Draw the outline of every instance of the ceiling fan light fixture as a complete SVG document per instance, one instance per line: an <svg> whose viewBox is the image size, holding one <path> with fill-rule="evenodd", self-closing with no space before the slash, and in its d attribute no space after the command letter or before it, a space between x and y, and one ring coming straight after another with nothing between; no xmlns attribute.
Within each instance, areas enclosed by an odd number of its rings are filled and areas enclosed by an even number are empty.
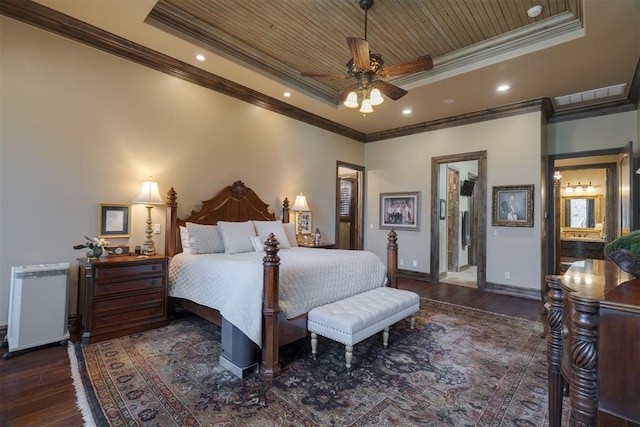
<svg viewBox="0 0 640 427"><path fill-rule="evenodd" d="M364 113L372 113L373 111L373 109L370 101L368 98L364 98L366 99L363 99L361 107L359 111L359 112Z"/></svg>
<svg viewBox="0 0 640 427"><path fill-rule="evenodd" d="M371 91L370 96L370 101L371 105L376 106L381 104L385 101L379 89L375 88Z"/></svg>
<svg viewBox="0 0 640 427"><path fill-rule="evenodd" d="M358 103L357 94L355 91L351 91L348 95L343 104L347 107L350 108L356 108L358 107Z"/></svg>

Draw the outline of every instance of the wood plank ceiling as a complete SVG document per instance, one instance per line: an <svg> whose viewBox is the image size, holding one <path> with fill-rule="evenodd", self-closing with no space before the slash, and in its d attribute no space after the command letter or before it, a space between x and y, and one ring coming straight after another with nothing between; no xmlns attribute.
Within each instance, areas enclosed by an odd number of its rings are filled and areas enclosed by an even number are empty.
<svg viewBox="0 0 640 427"><path fill-rule="evenodd" d="M350 58L346 37L364 37L365 13L356 0L247 0L230 2L226 0L159 0L147 18L148 23L158 26L211 50L244 63L330 103L336 103L340 92L354 82L350 79L344 80L301 77L299 72L306 71L338 74L346 72L346 63ZM437 64L439 59L508 33L562 14L570 14L581 20L580 0L376 0L368 13L367 37L372 52L381 54L387 65L398 64L429 53ZM527 17L527 9L540 4L544 10L540 16L532 18Z"/></svg>

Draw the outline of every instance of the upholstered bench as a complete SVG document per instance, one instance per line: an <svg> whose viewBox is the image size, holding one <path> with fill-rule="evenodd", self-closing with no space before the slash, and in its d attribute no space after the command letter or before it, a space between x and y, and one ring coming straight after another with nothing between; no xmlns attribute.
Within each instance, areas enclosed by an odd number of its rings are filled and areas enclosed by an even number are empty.
<svg viewBox="0 0 640 427"><path fill-rule="evenodd" d="M354 345L383 330L383 347L388 347L389 326L411 315L411 329L415 328L415 314L419 309L419 296L413 292L387 287L380 287L325 305L312 309L308 314L308 329L311 333L312 356L316 359L318 335L340 342L346 346L345 358L347 370L350 370Z"/></svg>

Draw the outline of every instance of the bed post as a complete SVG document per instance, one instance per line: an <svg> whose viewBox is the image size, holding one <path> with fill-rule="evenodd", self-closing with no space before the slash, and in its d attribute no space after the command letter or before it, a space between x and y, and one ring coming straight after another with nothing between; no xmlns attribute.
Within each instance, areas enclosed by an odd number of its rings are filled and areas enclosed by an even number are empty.
<svg viewBox="0 0 640 427"><path fill-rule="evenodd" d="M285 223L289 223L290 221L290 211L288 198L285 197L285 198L282 204L282 212L283 210L282 218L282 222Z"/></svg>
<svg viewBox="0 0 640 427"><path fill-rule="evenodd" d="M279 271L280 259L277 254L279 250L278 245L278 241L272 232L264 244L266 254L263 260L263 281L264 285L263 296L263 305L262 360L260 371L262 375L271 378L277 377L280 373L281 368L279 360L279 322L278 317L280 312L279 303Z"/></svg>
<svg viewBox="0 0 640 427"><path fill-rule="evenodd" d="M388 234L387 257L387 269L388 285L389 287L398 288L398 284L397 282L398 278L397 257L397 251L398 247L397 242L397 235L395 231L391 230Z"/></svg>
<svg viewBox="0 0 640 427"><path fill-rule="evenodd" d="M167 192L166 212L165 243L164 256L174 256L177 252L177 240L179 237L179 229L177 225L177 194L173 187Z"/></svg>

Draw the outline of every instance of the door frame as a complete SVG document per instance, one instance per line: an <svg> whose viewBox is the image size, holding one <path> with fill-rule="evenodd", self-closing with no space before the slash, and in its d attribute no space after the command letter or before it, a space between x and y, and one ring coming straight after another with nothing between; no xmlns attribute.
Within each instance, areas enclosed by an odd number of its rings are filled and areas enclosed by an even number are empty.
<svg viewBox="0 0 640 427"><path fill-rule="evenodd" d="M478 226L479 232L476 240L477 266L477 288L483 291L486 287L486 258L487 234L487 151L478 151L435 157L431 158L431 207L430 278L431 282L435 284L439 283L440 252L439 207L439 197L438 190L440 186L439 177L440 165L450 163L474 160L478 162L478 178L474 190L479 192L478 197Z"/></svg>
<svg viewBox="0 0 640 427"><path fill-rule="evenodd" d="M351 169L357 172L357 184L358 190L356 215L357 221L354 223L356 227L356 237L357 249L364 249L364 195L366 190L365 185L365 167L337 160L336 165L336 175L335 220L335 229L334 240L337 246L339 237L340 217L340 178L339 171L341 167Z"/></svg>

